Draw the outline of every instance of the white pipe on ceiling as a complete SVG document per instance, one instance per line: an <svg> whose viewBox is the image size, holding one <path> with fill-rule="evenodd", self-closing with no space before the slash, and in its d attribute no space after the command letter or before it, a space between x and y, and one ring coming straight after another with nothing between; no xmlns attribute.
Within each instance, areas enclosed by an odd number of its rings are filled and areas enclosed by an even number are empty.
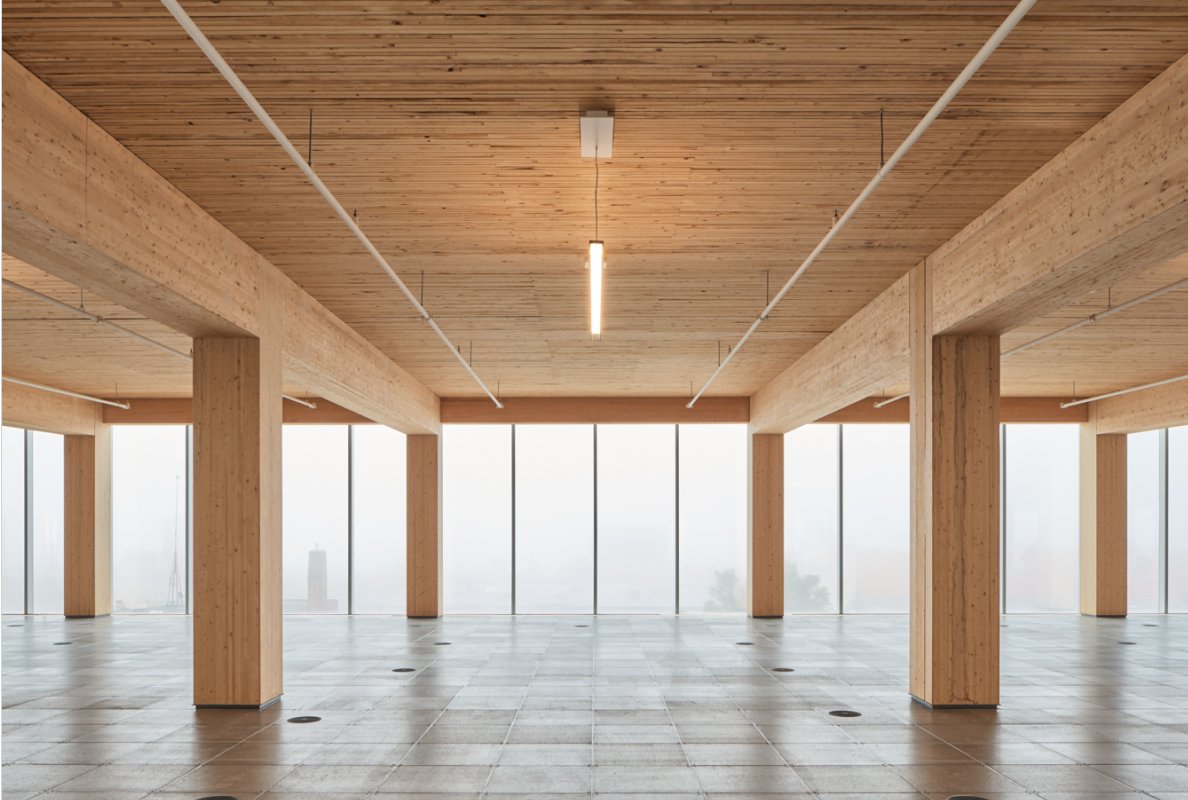
<svg viewBox="0 0 1188 800"><path fill-rule="evenodd" d="M130 403L113 401L68 390L32 382L8 376L3 376L2 381L24 386L37 390L80 399L94 403L120 408L126 410L130 408Z"/></svg>
<svg viewBox="0 0 1188 800"><path fill-rule="evenodd" d="M488 387L429 313L330 190L296 149L291 142L201 30L176 0L160 0L165 7L263 125L312 184L335 213L404 295L420 316L437 335L473 379L498 408L503 408L503 404Z"/></svg>
<svg viewBox="0 0 1188 800"><path fill-rule="evenodd" d="M1078 329L1167 294L1178 289L1188 286L1188 277L1168 285L1091 315L1038 338L1015 347L1001 354L1000 358L1006 358L1057 338ZM881 408L910 396L910 391L875 403L874 408Z"/></svg>
<svg viewBox="0 0 1188 800"><path fill-rule="evenodd" d="M1179 376L1103 394L1060 404L1061 409L1065 409L1080 405L1094 402L1105 399L1128 394L1169 384L1188 379L1188 374Z"/></svg>
<svg viewBox="0 0 1188 800"><path fill-rule="evenodd" d="M940 115L953 99L1035 4L1036 0L1021 0L1018 4L909 134L842 215L829 230L763 310L689 403L686 408L692 408L736 355L743 346L845 225L857 212L874 191ZM174 0L161 0L169 4Z"/></svg>
<svg viewBox="0 0 1188 800"><path fill-rule="evenodd" d="M93 322L110 328L169 354L181 357L192 361L192 356L137 332L101 317L82 308L71 305L51 296L17 283L8 279L2 279L3 286L14 289L41 300L60 309L74 313ZM283 399L289 400L312 409L317 407L315 402L282 394Z"/></svg>

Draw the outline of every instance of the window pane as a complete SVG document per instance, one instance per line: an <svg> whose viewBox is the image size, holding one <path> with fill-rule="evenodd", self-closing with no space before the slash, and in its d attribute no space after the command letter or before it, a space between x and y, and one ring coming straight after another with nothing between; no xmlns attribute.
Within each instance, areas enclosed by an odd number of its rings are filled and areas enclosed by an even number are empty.
<svg viewBox="0 0 1188 800"><path fill-rule="evenodd" d="M909 577L910 475L909 426L904 424L863 424L843 426L843 441L844 611L850 612L906 613L909 609Z"/></svg>
<svg viewBox="0 0 1188 800"><path fill-rule="evenodd" d="M784 549L785 613L819 612L836 613L838 609L838 526L839 504L838 446L839 426L831 424L805 425L785 434L785 544Z"/></svg>
<svg viewBox="0 0 1188 800"><path fill-rule="evenodd" d="M516 445L516 610L521 613L591 613L593 609L593 428L588 425L532 425L515 427Z"/></svg>
<svg viewBox="0 0 1188 800"><path fill-rule="evenodd" d="M0 524L0 558L2 562L2 614L20 614L25 612L25 583L24 579L25 559L25 430L5 427L2 431L0 476L2 513Z"/></svg>
<svg viewBox="0 0 1188 800"><path fill-rule="evenodd" d="M185 613L186 503L186 426L118 426L112 429L113 605L114 612L159 613Z"/></svg>
<svg viewBox="0 0 1188 800"><path fill-rule="evenodd" d="M1127 527L1128 608L1131 613L1157 613L1160 609L1160 489L1160 430L1128 435L1127 446Z"/></svg>
<svg viewBox="0 0 1188 800"><path fill-rule="evenodd" d="M1005 598L1007 612L1074 612L1078 610L1079 532L1079 431L1076 425L1006 425L1005 511L1006 531Z"/></svg>
<svg viewBox="0 0 1188 800"><path fill-rule="evenodd" d="M675 425L599 425L597 429L598 493L598 609L600 613L673 613L675 609L676 539Z"/></svg>
<svg viewBox="0 0 1188 800"><path fill-rule="evenodd" d="M748 435L746 425L707 425L679 425L680 598L681 613L712 612L742 612L746 610L746 586Z"/></svg>
<svg viewBox="0 0 1188 800"><path fill-rule="evenodd" d="M382 425L358 425L351 428L353 465L352 474L354 544L353 549L353 609L355 613L405 614L406 608L406 435Z"/></svg>
<svg viewBox="0 0 1188 800"><path fill-rule="evenodd" d="M511 470L512 429L510 425L457 425L443 427L444 605L447 613L511 613L512 506Z"/></svg>
<svg viewBox="0 0 1188 800"><path fill-rule="evenodd" d="M345 613L347 609L347 531L348 524L347 425L288 425L283 428L283 585L284 611L292 613Z"/></svg>
<svg viewBox="0 0 1188 800"><path fill-rule="evenodd" d="M33 587L31 612L41 614L62 614L64 609L64 517L64 473L63 452L64 438L60 435L33 431L30 435L32 463L30 478L32 482L32 506L30 510L33 535L32 574Z"/></svg>
<svg viewBox="0 0 1188 800"><path fill-rule="evenodd" d="M1188 426L1168 429L1168 461L1167 480L1169 571L1168 581L1169 601L1169 612L1188 612Z"/></svg>

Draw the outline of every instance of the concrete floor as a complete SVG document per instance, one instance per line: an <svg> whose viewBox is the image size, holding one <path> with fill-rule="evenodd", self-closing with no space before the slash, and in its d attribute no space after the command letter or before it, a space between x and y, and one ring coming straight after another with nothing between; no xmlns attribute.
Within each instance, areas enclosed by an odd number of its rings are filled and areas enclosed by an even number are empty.
<svg viewBox="0 0 1188 800"><path fill-rule="evenodd" d="M1188 799L1188 617L1093 620L1070 616L1010 616L1003 621L1003 707L994 711L931 711L910 702L906 692L907 618L854 616L752 621L737 617L454 617L435 622L386 617L286 617L286 693L282 703L264 711L195 711L190 705L190 631L187 617L120 617L95 621L4 617L3 639L3 797L109 800L225 796L240 798L473 797L647 798L941 798L959 794L991 798ZM312 725L285 722L299 713L323 717ZM828 715L838 708L863 714L849 720Z"/></svg>

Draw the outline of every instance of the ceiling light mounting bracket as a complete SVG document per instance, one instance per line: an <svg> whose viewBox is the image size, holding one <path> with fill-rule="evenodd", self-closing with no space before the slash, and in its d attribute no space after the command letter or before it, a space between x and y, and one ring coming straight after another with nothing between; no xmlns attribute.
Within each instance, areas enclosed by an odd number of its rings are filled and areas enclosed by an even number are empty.
<svg viewBox="0 0 1188 800"><path fill-rule="evenodd" d="M610 159L612 155L613 143L614 119L613 112L605 110L593 110L583 112L580 118L581 157L586 158Z"/></svg>

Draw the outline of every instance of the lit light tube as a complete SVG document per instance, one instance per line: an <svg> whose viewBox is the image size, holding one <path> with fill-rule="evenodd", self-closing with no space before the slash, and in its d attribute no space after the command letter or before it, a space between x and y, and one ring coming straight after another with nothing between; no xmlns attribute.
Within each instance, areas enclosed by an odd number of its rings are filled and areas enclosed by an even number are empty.
<svg viewBox="0 0 1188 800"><path fill-rule="evenodd" d="M589 250L590 291L591 307L591 334L599 337L601 333L602 300L603 242L599 241L589 241Z"/></svg>

